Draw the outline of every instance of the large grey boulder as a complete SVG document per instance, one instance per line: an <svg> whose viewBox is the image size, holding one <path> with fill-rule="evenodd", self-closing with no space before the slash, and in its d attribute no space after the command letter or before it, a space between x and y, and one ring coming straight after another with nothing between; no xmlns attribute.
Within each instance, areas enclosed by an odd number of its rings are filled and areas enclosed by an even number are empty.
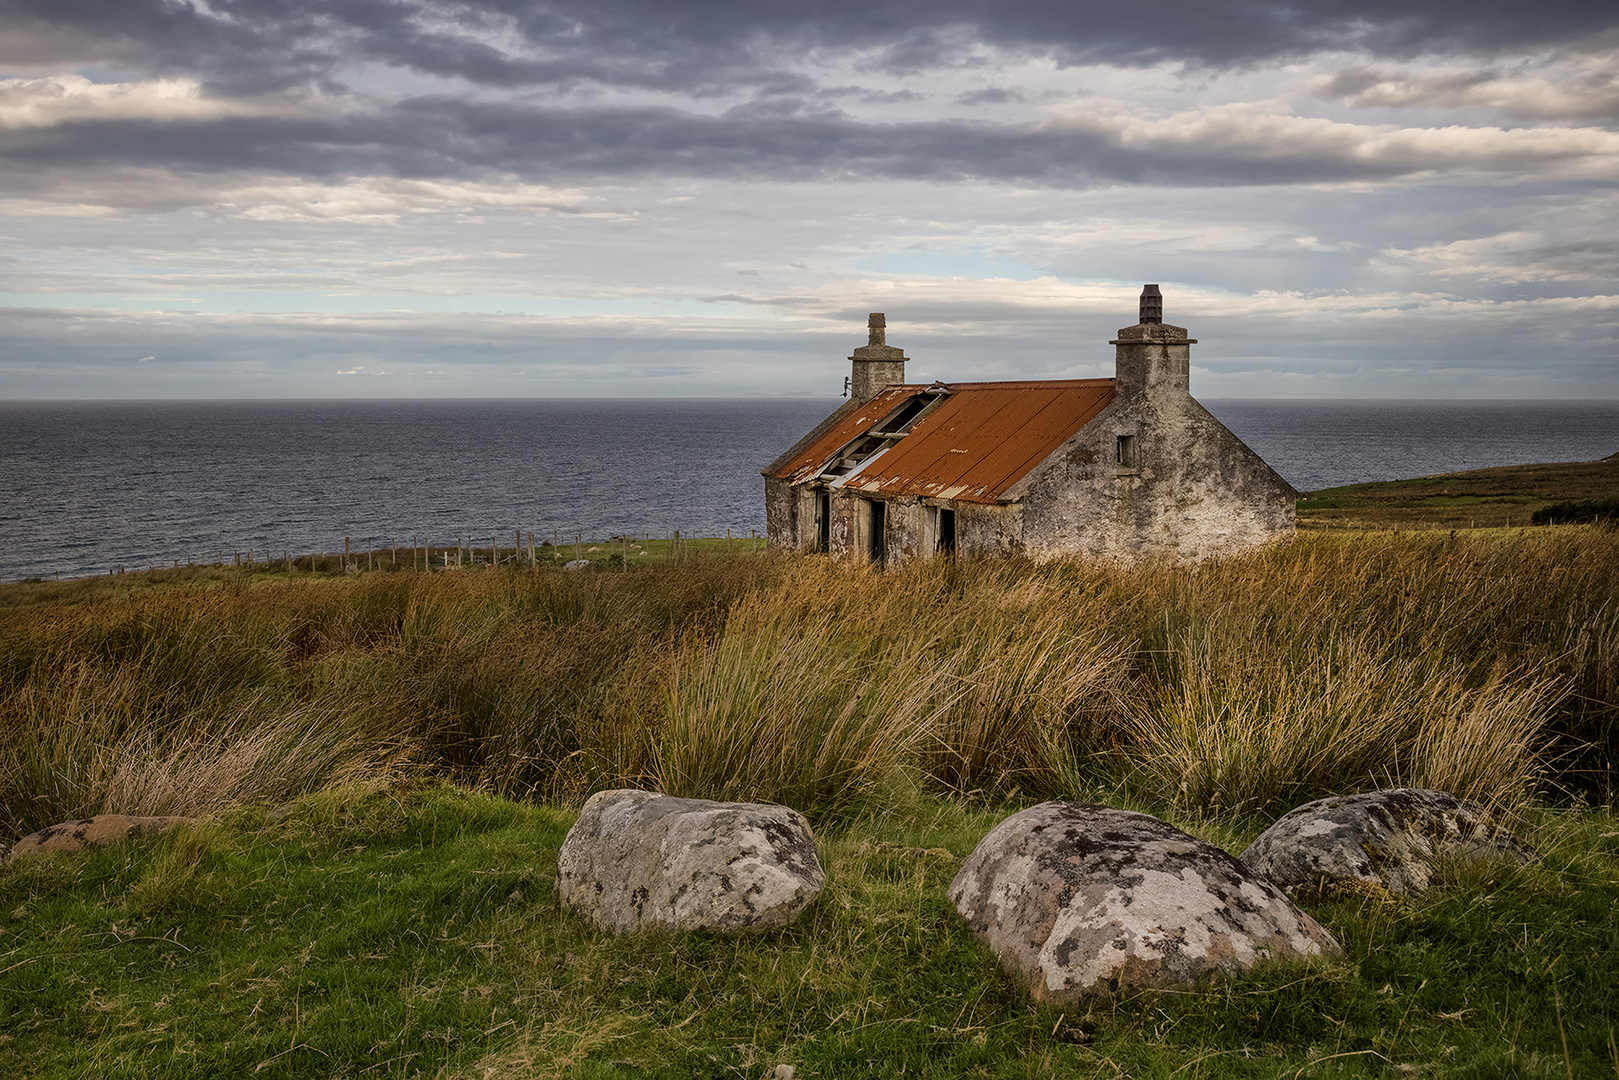
<svg viewBox="0 0 1619 1080"><path fill-rule="evenodd" d="M800 813L783 806L684 799L636 790L600 791L588 800L559 852L557 894L562 904L601 928L621 933L651 926L732 931L779 927L791 924L820 893L825 880L808 824Z"/></svg>
<svg viewBox="0 0 1619 1080"><path fill-rule="evenodd" d="M1244 865L1292 893L1353 882L1377 886L1396 894L1419 895L1428 889L1437 859L1501 858L1520 864L1539 858L1536 852L1496 824L1482 806L1441 791L1399 788L1322 799L1300 806L1280 818L1239 856Z"/></svg>
<svg viewBox="0 0 1619 1080"><path fill-rule="evenodd" d="M1007 971L1039 1000L1069 1006L1096 997L1156 987L1183 987L1211 974L1236 976L1263 962L1302 959L1341 951L1330 934L1271 884L1255 876L1225 852L1147 815L1091 804L1048 802L1007 818L984 838L955 877L949 895L975 934L995 951Z"/></svg>
<svg viewBox="0 0 1619 1080"><path fill-rule="evenodd" d="M22 838L12 847L7 857L11 859L34 855L77 851L118 842L132 837L164 831L192 819L180 816L133 816L114 814L104 814L50 826Z"/></svg>

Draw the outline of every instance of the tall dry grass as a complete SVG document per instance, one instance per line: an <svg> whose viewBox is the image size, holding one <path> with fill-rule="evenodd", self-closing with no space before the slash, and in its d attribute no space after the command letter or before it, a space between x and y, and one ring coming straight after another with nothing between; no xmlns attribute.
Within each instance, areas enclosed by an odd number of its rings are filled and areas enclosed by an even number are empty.
<svg viewBox="0 0 1619 1080"><path fill-rule="evenodd" d="M364 713L341 710L332 704L287 702L268 690L248 691L214 708L167 716L138 670L104 668L81 663L64 670L52 684L28 683L0 701L6 737L0 744L0 814L14 822L41 823L68 820L110 811L140 814L196 814L241 803L276 802L332 784L390 772L412 764L413 745Z"/></svg>
<svg viewBox="0 0 1619 1080"><path fill-rule="evenodd" d="M1158 663L1161 670L1127 712L1130 783L1185 812L1274 811L1321 794L1374 785L1432 787L1494 804L1522 802L1542 773L1540 750L1547 720L1562 694L1554 677L1493 677L1475 685L1460 665L1443 657L1402 651L1393 642L1340 631L1278 633L1260 620L1217 615L1212 621L1178 631Z"/></svg>
<svg viewBox="0 0 1619 1080"><path fill-rule="evenodd" d="M1056 794L1074 769L1076 754L1094 754L1109 743L1124 705L1137 643L1108 630L1092 604L1095 594L1087 590L1003 589L996 584L980 590L936 632L946 645L948 671L957 691L931 727L921 750L925 773L951 791L995 797L1019 788Z"/></svg>
<svg viewBox="0 0 1619 1080"><path fill-rule="evenodd" d="M940 664L915 639L865 633L865 627L822 615L801 620L761 595L737 603L716 639L688 641L668 680L657 746L657 777L663 790L676 794L722 799L781 802L820 817L860 804L910 760L953 694Z"/></svg>
<svg viewBox="0 0 1619 1080"><path fill-rule="evenodd" d="M951 562L876 573L789 557L701 558L626 573L486 572L309 579L224 570L0 589L0 826L14 833L90 811L189 812L232 800L275 800L335 779L405 767L426 768L509 794L570 801L602 786L637 785L719 797L795 801L824 814L879 795L901 772L953 793L992 800L1017 791L1050 795L1124 785L1151 802L1230 813L1270 813L1315 796L1398 782L1443 787L1489 801L1519 801L1534 790L1611 793L1619 716L1619 532L1555 526L1513 534L1314 537L1197 567Z"/></svg>

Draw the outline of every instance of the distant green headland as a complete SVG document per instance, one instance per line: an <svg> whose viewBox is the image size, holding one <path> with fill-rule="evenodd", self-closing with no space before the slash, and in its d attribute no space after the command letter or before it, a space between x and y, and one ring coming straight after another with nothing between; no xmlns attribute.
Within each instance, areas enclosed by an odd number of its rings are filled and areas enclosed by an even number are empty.
<svg viewBox="0 0 1619 1080"><path fill-rule="evenodd" d="M1562 503L1612 503L1619 499L1619 453L1597 461L1517 465L1465 471L1411 479L1349 485L1302 493L1298 505L1299 527L1306 529L1453 529L1519 527L1531 524L1535 514Z"/></svg>

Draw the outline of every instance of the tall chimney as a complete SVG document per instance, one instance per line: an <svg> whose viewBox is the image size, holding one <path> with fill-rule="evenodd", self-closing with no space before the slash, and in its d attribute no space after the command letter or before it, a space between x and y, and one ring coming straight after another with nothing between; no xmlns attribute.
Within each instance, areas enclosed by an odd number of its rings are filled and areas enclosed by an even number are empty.
<svg viewBox="0 0 1619 1080"><path fill-rule="evenodd" d="M884 313L870 313L868 320L868 344L855 349L849 359L852 363L852 373L850 381L850 395L853 400L863 404L887 386L904 383L904 366L907 359L901 349L886 345L886 321Z"/></svg>
<svg viewBox="0 0 1619 1080"><path fill-rule="evenodd" d="M1138 325L1118 330L1118 337L1109 343L1116 345L1116 367L1115 388L1118 394L1126 396L1157 391L1189 393L1189 346L1198 342L1189 338L1186 329L1162 323L1162 297L1158 284L1144 285L1140 300Z"/></svg>

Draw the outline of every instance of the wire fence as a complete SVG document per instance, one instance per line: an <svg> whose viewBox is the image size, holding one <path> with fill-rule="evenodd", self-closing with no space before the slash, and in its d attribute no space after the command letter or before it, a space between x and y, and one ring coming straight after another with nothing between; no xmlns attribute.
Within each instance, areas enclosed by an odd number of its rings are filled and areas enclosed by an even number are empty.
<svg viewBox="0 0 1619 1080"><path fill-rule="evenodd" d="M614 534L602 539L586 539L581 533L566 539L554 530L549 536L513 529L509 545L501 534L457 536L452 544L434 543L428 537L416 536L398 540L344 537L342 551L293 554L289 548L216 548L199 556L142 565L117 564L108 571L113 575L172 569L227 567L296 573L363 573L385 571L443 572L501 568L601 568L628 569L640 563L689 557L700 552L756 553L766 549L765 537L755 529L742 536L727 529L725 537L691 537L676 529L662 533Z"/></svg>

